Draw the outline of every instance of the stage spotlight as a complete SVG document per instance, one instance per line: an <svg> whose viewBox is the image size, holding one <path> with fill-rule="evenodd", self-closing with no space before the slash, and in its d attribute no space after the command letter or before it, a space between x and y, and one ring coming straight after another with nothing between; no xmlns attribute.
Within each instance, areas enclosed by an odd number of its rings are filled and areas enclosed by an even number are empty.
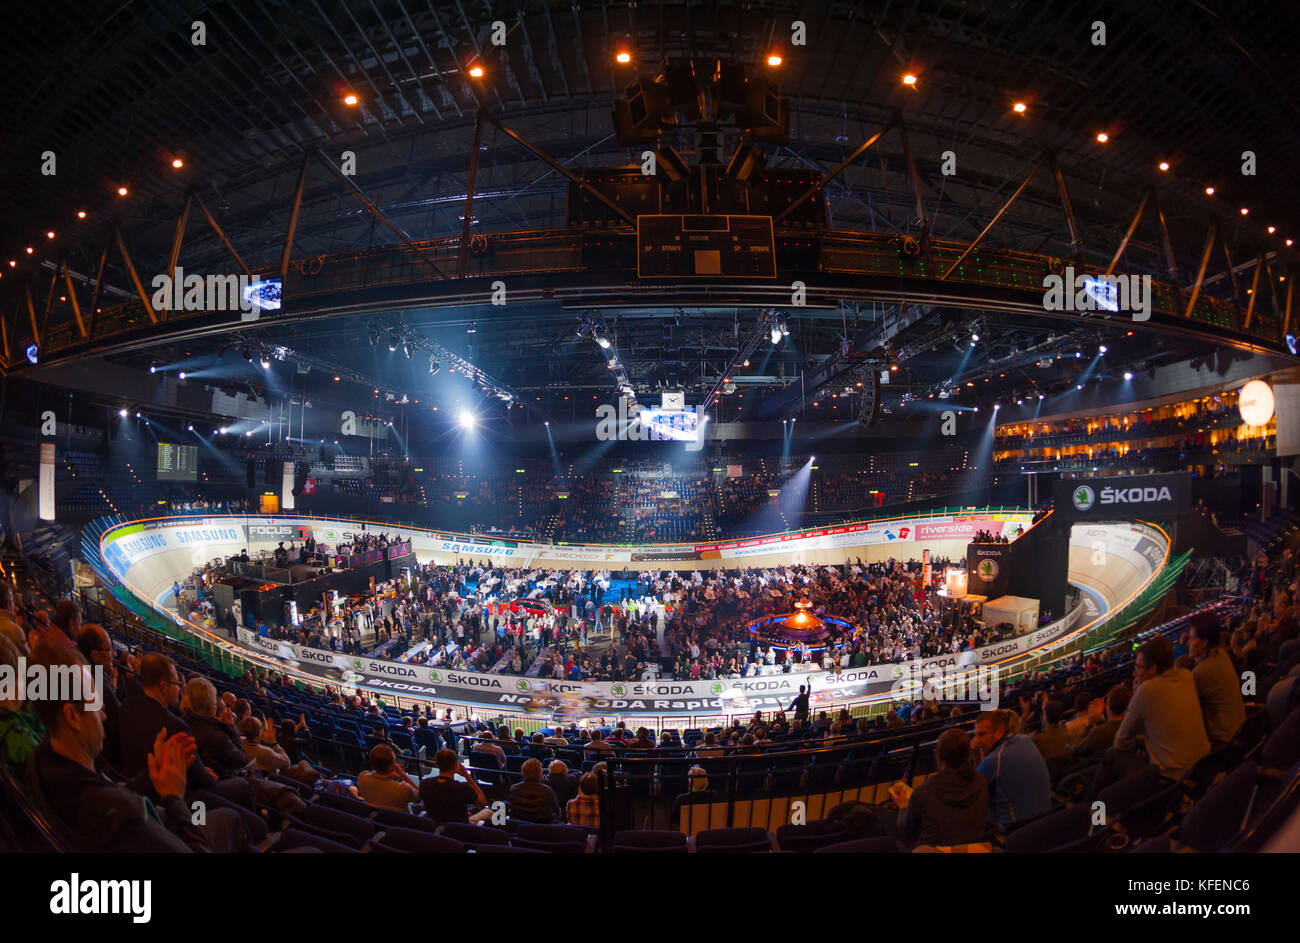
<svg viewBox="0 0 1300 943"><path fill-rule="evenodd" d="M387 345L390 352L395 352L399 344L399 340L395 333L389 333L387 340Z"/></svg>
<svg viewBox="0 0 1300 943"><path fill-rule="evenodd" d="M192 432L193 430L194 432L194 428L192 424L188 425L187 426L187 430Z"/></svg>
<svg viewBox="0 0 1300 943"><path fill-rule="evenodd" d="M379 337L379 333L376 329L372 328L368 331L368 339L371 347L375 347L377 345Z"/></svg>
<svg viewBox="0 0 1300 943"><path fill-rule="evenodd" d="M628 64L631 60L631 54L625 51L621 51L616 54L616 61L621 64Z"/></svg>
<svg viewBox="0 0 1300 943"><path fill-rule="evenodd" d="M980 334L972 332L971 337L972 342L978 342L980 339Z"/></svg>
<svg viewBox="0 0 1300 943"><path fill-rule="evenodd" d="M253 361L253 352L249 346L245 346L241 348L241 355L245 361L251 364Z"/></svg>
<svg viewBox="0 0 1300 943"><path fill-rule="evenodd" d="M779 67L783 61L783 56L772 52L767 58L767 64L771 67Z"/></svg>
<svg viewBox="0 0 1300 943"><path fill-rule="evenodd" d="M141 418L141 414L138 412L137 412L133 415L135 415L135 418Z"/></svg>
<svg viewBox="0 0 1300 943"><path fill-rule="evenodd" d="M603 349L609 349L611 345L609 338L603 335L600 335L596 337L597 344Z"/></svg>
<svg viewBox="0 0 1300 943"><path fill-rule="evenodd" d="M484 71L482 67L478 65L470 67L469 72L470 76L476 78L480 78L484 75Z"/></svg>
<svg viewBox="0 0 1300 943"><path fill-rule="evenodd" d="M1084 388L1082 384L1077 384L1076 389L1080 391Z"/></svg>
<svg viewBox="0 0 1300 943"><path fill-rule="evenodd" d="M118 410L119 417L126 418L129 412L124 408Z"/></svg>
<svg viewBox="0 0 1300 943"><path fill-rule="evenodd" d="M1108 351L1108 347L1104 344L1099 346L1099 354L1105 355Z"/></svg>
<svg viewBox="0 0 1300 943"><path fill-rule="evenodd" d="M468 430L473 428L476 424L476 418L474 414L468 411L461 411L458 417L458 424L464 429Z"/></svg>
<svg viewBox="0 0 1300 943"><path fill-rule="evenodd" d="M262 355L260 359L260 364L263 369L269 369L270 365L270 362L266 355Z"/></svg>
<svg viewBox="0 0 1300 943"><path fill-rule="evenodd" d="M405 340L402 345L403 351L407 360L411 359L413 354L414 348L412 342L409 340Z"/></svg>
<svg viewBox="0 0 1300 943"><path fill-rule="evenodd" d="M149 368L149 374L154 374L158 371L156 365L151 364Z"/></svg>
<svg viewBox="0 0 1300 943"><path fill-rule="evenodd" d="M437 374L440 369L440 363L434 359L431 358L429 362L429 375L432 376Z"/></svg>
<svg viewBox="0 0 1300 943"><path fill-rule="evenodd" d="M777 324L773 324L770 331L770 338L772 345L779 345L783 336L780 328Z"/></svg>
<svg viewBox="0 0 1300 943"><path fill-rule="evenodd" d="M1131 371L1126 371L1123 375L1124 381L1130 381L1133 379L1133 375Z"/></svg>
<svg viewBox="0 0 1300 943"><path fill-rule="evenodd" d="M178 379L185 380L187 376L186 372L182 371L178 373Z"/></svg>
<svg viewBox="0 0 1300 943"><path fill-rule="evenodd" d="M343 99L344 103L349 106L356 106L358 103L358 97L354 94L348 93Z"/></svg>
<svg viewBox="0 0 1300 943"><path fill-rule="evenodd" d="M226 428L228 427L220 427L219 432L219 433L223 435L227 434L228 429Z"/></svg>

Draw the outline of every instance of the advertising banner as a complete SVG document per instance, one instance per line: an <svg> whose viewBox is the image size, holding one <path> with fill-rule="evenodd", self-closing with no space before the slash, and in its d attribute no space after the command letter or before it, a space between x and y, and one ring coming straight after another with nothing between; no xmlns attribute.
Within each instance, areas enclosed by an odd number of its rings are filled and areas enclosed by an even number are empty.
<svg viewBox="0 0 1300 943"><path fill-rule="evenodd" d="M1068 519L1097 520L1126 520L1143 519L1166 520L1186 512L1190 505L1190 483L1187 473L1137 476L1116 476L1059 480L1054 482L1054 509Z"/></svg>

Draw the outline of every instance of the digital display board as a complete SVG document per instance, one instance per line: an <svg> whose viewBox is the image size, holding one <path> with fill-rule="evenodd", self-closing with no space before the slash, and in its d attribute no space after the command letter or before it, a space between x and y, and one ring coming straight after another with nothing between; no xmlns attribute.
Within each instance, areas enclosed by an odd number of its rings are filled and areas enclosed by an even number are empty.
<svg viewBox="0 0 1300 943"><path fill-rule="evenodd" d="M173 481L192 482L197 480L197 446L159 442L157 448L157 480L162 481Z"/></svg>

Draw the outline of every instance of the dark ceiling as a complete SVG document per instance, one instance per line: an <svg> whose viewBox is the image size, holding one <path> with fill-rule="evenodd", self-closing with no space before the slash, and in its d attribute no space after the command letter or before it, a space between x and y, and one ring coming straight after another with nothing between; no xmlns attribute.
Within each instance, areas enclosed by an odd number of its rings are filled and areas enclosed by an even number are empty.
<svg viewBox="0 0 1300 943"><path fill-rule="evenodd" d="M650 74L667 55L716 55L759 67L774 48L785 58L775 73L791 109L790 144L768 150L768 167L830 169L903 110L937 238L972 240L1048 147L1056 152L1076 212L1086 259L1109 262L1147 186L1157 184L1181 273L1194 272L1208 220L1219 219L1234 261L1253 260L1261 249L1285 255L1282 238L1300 232L1300 28L1291 3L1249 9L1225 2L922 0L867 3L657 2L334 0L145 2L49 2L7 19L0 65L10 92L0 98L0 297L9 318L19 310L10 258L47 281L58 256L89 280L116 222L142 271L163 270L187 191L200 196L250 267L278 261L303 152L316 147L337 164L346 150L356 153L356 184L416 240L459 235L476 111L482 107L570 168L631 165L640 151L617 146L610 118L611 104L638 70ZM963 381L1005 380L1008 391L1073 381L1070 372L1030 375L1018 362L1107 342L1115 366L1204 355L1204 344L1001 317L975 309L929 315L891 339L903 369L890 390L923 395L961 366ZM612 389L602 352L575 332L575 312L541 305L527 315L468 309L409 311L404 320L520 391ZM637 386L653 390L668 348L681 350L685 385L697 395L711 388L757 320L754 310L641 310L605 312L624 363ZM484 232L563 226L567 182L527 150L489 126L485 128L471 224ZM914 233L913 200L897 138L887 137L829 185L829 209L836 229ZM792 318L789 342L761 346L748 388L773 389L808 371L892 311L883 307L804 312ZM317 164L308 176L292 255L296 258L390 243L394 237ZM985 240L990 245L1069 256L1069 238L1056 189L1043 174ZM390 317L301 324L253 339L278 344L367 375L380 371L366 333ZM200 215L191 212L180 261L189 271L226 271L230 257ZM1163 270L1158 230L1142 225L1124 260L1148 271ZM105 301L129 297L130 275L110 252ZM182 345L114 356L131 363L186 360ZM793 21L806 23L807 46L790 45ZM956 175L939 173L944 151L956 154ZM1241 175L1244 150L1254 151L1258 173ZM492 46L493 22L505 23L506 43ZM57 174L40 173L46 151L56 155ZM969 357L962 346L972 330L983 338ZM1105 23L1106 45L1091 42L1096 20ZM633 52L632 66L613 62L620 48ZM474 62L487 70L480 82L465 73ZM694 147L687 133L673 139L685 153ZM201 22L207 43L192 42Z"/></svg>

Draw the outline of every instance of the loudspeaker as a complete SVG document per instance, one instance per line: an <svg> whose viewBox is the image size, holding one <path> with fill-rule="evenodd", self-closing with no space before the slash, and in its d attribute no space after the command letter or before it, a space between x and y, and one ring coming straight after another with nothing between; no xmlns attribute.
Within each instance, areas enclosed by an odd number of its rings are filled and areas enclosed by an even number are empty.
<svg viewBox="0 0 1300 943"><path fill-rule="evenodd" d="M264 463L264 482L268 485L275 485L279 483L277 475L277 469L278 463L268 459Z"/></svg>
<svg viewBox="0 0 1300 943"><path fill-rule="evenodd" d="M256 487L256 469L254 460L250 458L246 460L246 485L249 489Z"/></svg>
<svg viewBox="0 0 1300 943"><path fill-rule="evenodd" d="M878 371L870 369L864 381L861 404L857 422L865 428L871 428L878 421L880 406L880 379Z"/></svg>
<svg viewBox="0 0 1300 943"><path fill-rule="evenodd" d="M307 478L308 467L306 464L300 465L295 463L294 470L294 485L292 493L296 496L301 494Z"/></svg>

